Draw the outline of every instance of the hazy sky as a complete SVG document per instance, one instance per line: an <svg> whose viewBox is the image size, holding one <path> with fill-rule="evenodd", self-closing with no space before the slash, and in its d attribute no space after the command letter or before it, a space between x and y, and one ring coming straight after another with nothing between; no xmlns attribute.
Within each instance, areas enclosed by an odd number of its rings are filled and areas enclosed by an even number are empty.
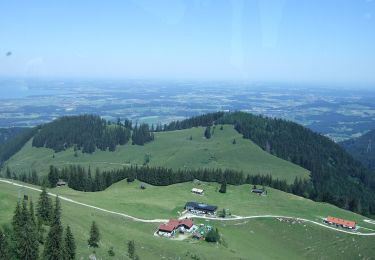
<svg viewBox="0 0 375 260"><path fill-rule="evenodd" d="M48 77L54 76L189 79L237 79L279 81L364 82L375 83L375 0L226 0L161 0L107 1L81 0L61 1L41 0L25 1L12 0L0 2L0 76L25 76Z"/></svg>

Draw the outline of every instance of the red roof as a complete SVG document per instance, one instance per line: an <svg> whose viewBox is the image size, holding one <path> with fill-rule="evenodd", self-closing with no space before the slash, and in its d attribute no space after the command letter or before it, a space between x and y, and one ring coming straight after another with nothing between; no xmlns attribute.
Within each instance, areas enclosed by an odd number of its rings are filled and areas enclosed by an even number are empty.
<svg viewBox="0 0 375 260"><path fill-rule="evenodd" d="M346 220L342 219L329 216L328 216L326 220L326 221L331 222L335 224L341 225L349 227L354 228L356 227L356 223L353 221Z"/></svg>
<svg viewBox="0 0 375 260"><path fill-rule="evenodd" d="M179 225L184 225L190 229L193 225L193 221L190 219L186 219L179 221Z"/></svg>
<svg viewBox="0 0 375 260"><path fill-rule="evenodd" d="M178 228L178 227L183 225L189 228L190 229L193 225L193 221L189 219L179 220L174 219L170 219L168 223L165 224L161 224L159 227L159 231L162 231L171 232Z"/></svg>
<svg viewBox="0 0 375 260"><path fill-rule="evenodd" d="M170 232L174 231L176 228L177 227L168 223L166 224L161 224L159 227L159 231L163 231Z"/></svg>

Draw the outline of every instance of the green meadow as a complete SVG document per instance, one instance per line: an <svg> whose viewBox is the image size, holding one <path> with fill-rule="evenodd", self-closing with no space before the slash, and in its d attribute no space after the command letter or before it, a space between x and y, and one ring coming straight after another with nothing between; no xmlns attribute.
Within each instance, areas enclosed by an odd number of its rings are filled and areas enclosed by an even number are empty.
<svg viewBox="0 0 375 260"><path fill-rule="evenodd" d="M223 194L218 192L220 185L215 183L195 182L191 182L171 185L162 187L158 186L146 185L146 189L140 189L140 182L127 183L126 181L122 181L113 185L104 191L98 192L81 192L73 190L67 187L54 188L50 191L77 201L114 211L128 214L135 217L147 219L154 219L178 217L183 210L185 203L189 201L195 201L215 205L220 209L228 209L234 215L243 216L266 215L276 215L303 218L318 222L322 222L322 218L330 215L342 218L356 221L359 225L370 229L374 229L374 231L364 229L360 232L375 232L375 225L364 222L365 217L339 208L330 204L317 202L267 187L267 196L260 196L250 192L252 185L227 186L227 193ZM193 187L204 189L205 194L203 196L194 194L190 191Z"/></svg>
<svg viewBox="0 0 375 260"><path fill-rule="evenodd" d="M246 174L270 174L274 177L292 182L296 176L303 178L309 178L309 172L301 167L267 153L251 141L243 138L235 131L231 125L225 125L223 130L220 130L220 126L216 126L212 138L206 140L203 135L204 131L202 127L176 131L155 133L155 141L142 146L128 144L117 147L115 152L102 151L98 150L92 154L75 153L72 149L57 153L50 149L31 147L31 140L5 164L13 171L20 173L34 169L41 175L46 174L50 165L61 167L73 164L78 164L88 167L104 169L120 168L132 164L144 165L146 156L149 160L148 165L175 168L188 168L192 169L205 168L218 168L242 171ZM237 141L233 145L233 139Z"/></svg>
<svg viewBox="0 0 375 260"><path fill-rule="evenodd" d="M202 241L189 240L179 241L156 237L152 234L157 229L158 223L142 223L133 221L123 217L95 210L68 202L62 200L63 218L63 225L70 225L77 242L78 259L87 259L93 250L87 247L87 242L90 224L94 220L98 223L102 236L100 247L94 251L99 259L127 259L126 252L126 242L131 239L135 240L137 252L141 259L372 259L375 255L375 237L361 237L330 230L316 225L305 223L280 222L276 219L262 218L258 219L231 221L219 221L195 220L195 224L208 223L218 228L222 237L222 244L212 244ZM121 182L103 192L93 194L89 193L74 192L66 188L51 190L85 203L86 198L90 203L106 209L113 209L120 212L153 218L160 216L169 217L174 217L174 211L179 209L183 200L197 198L186 189L192 188L192 183L173 185L166 187L148 187L140 193L139 183L128 184ZM244 207L240 203L232 207L233 214L238 213L261 214L266 212L275 214L288 213L295 216L301 211L300 217L312 217L316 215L330 213L358 220L365 218L339 209L329 205L315 203L304 199L290 197L286 194L269 189L269 196L259 196L248 193L248 187L243 186L237 187L228 186L228 194L218 194L214 185L203 184L208 193L199 201L216 202L226 205L233 204L237 200L243 200L242 196L247 196L246 201L251 205L242 212L237 212L238 207ZM0 224L10 223L12 214L19 194L24 192L36 201L40 193L16 187L8 184L0 183ZM116 256L112 258L108 256L107 250L113 245ZM132 203L139 203L139 206L126 207ZM278 200L279 206L273 209Z"/></svg>

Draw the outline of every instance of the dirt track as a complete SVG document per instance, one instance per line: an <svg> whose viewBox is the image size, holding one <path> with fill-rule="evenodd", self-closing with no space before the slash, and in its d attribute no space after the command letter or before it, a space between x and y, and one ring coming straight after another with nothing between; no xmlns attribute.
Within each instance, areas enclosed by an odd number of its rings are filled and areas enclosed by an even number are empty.
<svg viewBox="0 0 375 260"><path fill-rule="evenodd" d="M364 233L356 231L356 232L339 229L329 226L325 224L310 220L306 219L287 216L269 215L242 216L234 216L231 218L225 218L225 219L214 217L203 216L199 216L191 214L184 214L180 218L185 218L206 219L218 221L226 221L241 220L261 218L279 218L294 219L299 221L308 222L332 230L353 235L364 236L375 236L375 233ZM111 214L118 215L138 222L151 223L160 223L167 222L169 219L143 219L135 217L122 213L108 210L91 205L79 202L68 198L63 196L58 196L61 200L93 209ZM40 189L25 185L2 179L0 179L0 182L16 186L25 188L36 191L41 192ZM51 193L47 193L51 196L56 197L58 195Z"/></svg>

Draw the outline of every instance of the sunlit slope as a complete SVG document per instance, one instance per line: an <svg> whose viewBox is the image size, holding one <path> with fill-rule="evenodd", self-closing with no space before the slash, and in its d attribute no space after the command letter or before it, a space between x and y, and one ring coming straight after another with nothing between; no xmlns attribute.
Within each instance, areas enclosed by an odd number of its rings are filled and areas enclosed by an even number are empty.
<svg viewBox="0 0 375 260"><path fill-rule="evenodd" d="M218 228L224 241L222 245L210 244L203 241L175 241L152 236L158 225L158 223L140 223L89 208L62 201L63 217L64 226L69 224L77 241L77 260L82 257L86 259L91 252L87 247L90 223L94 219L98 224L102 237L99 249L95 249L98 258L108 259L107 250L113 245L116 255L113 259L126 259L126 242L131 239L135 240L140 259L192 259L191 255L195 255L200 259L348 259L371 259L375 253L373 245L375 241L375 237L363 237L340 233L307 223L291 223L281 222L276 219L256 219L225 222L217 221L210 221L211 224ZM61 194L65 194L70 198L81 201L91 197L91 204L95 203L103 208L117 208L117 211L127 213L135 212L134 207L126 208L125 204L138 203L138 209L145 208L144 212L149 219L159 215L160 209L165 211L169 216L168 208L180 207L181 201L191 196L188 190L192 183L173 185L166 187L152 187L148 186L146 190L140 191L138 183L126 184L126 182L120 182L104 192L94 193L70 193L68 188L60 189ZM289 194L271 190L268 197L260 197L255 194L253 198L247 197L241 207L248 201L249 205L246 210L254 209L254 213L260 213L261 207L265 210L273 210L267 200L271 200L274 207L279 199L280 208L285 206L285 210L294 208L289 215L294 215L302 208L307 208L300 213L305 217L308 210L312 214L324 214L328 212L338 214L350 218L358 219L362 217L327 205L310 202L302 198L300 204L297 197L291 198ZM0 224L10 223L19 192L28 194L36 201L40 193L0 183L0 203L2 207L0 213ZM227 194L220 194L212 187L205 187L208 195L200 198L205 201L216 202L226 206L242 199L244 195L251 196L248 192L247 185L235 188L229 185ZM162 207L160 202L154 208L146 202L146 196L153 201L164 199L166 206ZM203 220L195 220L197 224L210 222ZM239 203L232 207L234 212L238 209ZM176 200L171 195L172 191L176 193ZM139 192L145 192L142 197ZM286 200L291 201L286 206ZM58 192L59 188L51 191ZM281 210L276 208L275 213ZM153 196L160 194L157 198Z"/></svg>
<svg viewBox="0 0 375 260"><path fill-rule="evenodd" d="M174 168L212 168L233 169L252 174L270 174L277 178L286 179L291 183L296 176L308 178L309 174L307 170L300 167L289 162L278 158L266 152L249 140L243 139L241 135L236 132L231 125L225 125L222 131L218 125L210 139L204 138L204 128L195 128L176 131L155 133L155 141L142 146L132 145L117 146L116 151L114 152L97 151L92 154L83 154L79 152L76 158L72 149L54 154L53 150L42 148L36 148L31 146L31 141L26 144L24 148L10 159L7 164L12 171L19 172L35 169L43 175L48 171L49 164L62 167L71 164L80 164L94 168L109 169L121 167L131 164L136 164L143 165L149 157L148 165L153 166L162 166ZM235 138L235 144L232 143Z"/></svg>
<svg viewBox="0 0 375 260"><path fill-rule="evenodd" d="M355 221L362 227L373 229L373 230L362 229L361 232L375 232L375 225L364 222L365 217L352 212L337 207L330 204L317 202L284 192L267 187L268 196L260 196L250 192L252 186L247 184L238 186L227 185L227 193L223 194L218 192L220 185L215 183L200 182L200 184L193 182L189 182L165 186L158 186L146 185L146 189L140 189L140 182L128 183L124 180L113 185L104 191L100 192L81 192L73 190L67 187L61 188L54 188L51 192L85 203L115 211L125 212L133 216L146 219L155 218L166 218L178 216L178 212L182 212L186 201L197 201L218 206L219 210L224 208L229 209L232 214L240 216L251 216L272 215L287 216L307 219L321 223L323 217L331 216L335 216ZM193 187L204 189L205 195L202 196L191 193Z"/></svg>

